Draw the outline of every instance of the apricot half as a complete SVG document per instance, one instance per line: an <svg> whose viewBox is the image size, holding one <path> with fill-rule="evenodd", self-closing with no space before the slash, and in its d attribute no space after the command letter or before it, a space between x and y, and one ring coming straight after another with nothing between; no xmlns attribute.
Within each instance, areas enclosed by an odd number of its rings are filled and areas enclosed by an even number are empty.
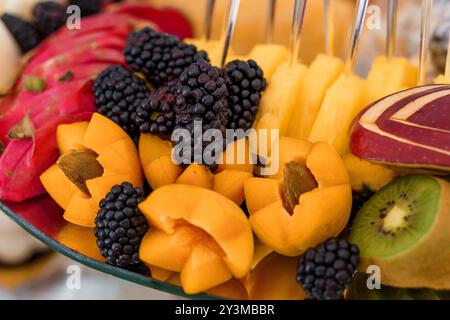
<svg viewBox="0 0 450 320"><path fill-rule="evenodd" d="M270 178L253 177L248 179L244 185L245 197L250 216L250 222L253 230L263 244L281 254L289 256L296 256L302 253L308 248L316 245L330 237L338 235L345 227L349 218L352 201L351 188L348 175L341 158L331 146L321 142L313 144L305 141L294 141L290 138L280 138L280 172ZM316 183L316 187L298 195L297 199L291 199L296 203L290 213L286 207L286 192L282 191L286 188L286 164L295 162L303 166L309 171ZM302 183L300 176L300 181L294 181L294 185ZM291 197L297 193L291 192L287 195Z"/></svg>
<svg viewBox="0 0 450 320"><path fill-rule="evenodd" d="M244 213L234 202L214 191L191 185L173 184L161 187L156 190L144 201L140 203L139 208L147 219L151 227L143 239L140 248L140 257L146 264L167 270L180 273L181 283L185 292L191 294L204 291L226 282L233 278L240 278L247 274L251 267L253 256L253 237L250 225Z"/></svg>
<svg viewBox="0 0 450 320"><path fill-rule="evenodd" d="M171 156L172 148L170 142L163 140L156 136L148 134L142 134L139 143L139 152L142 165L146 178L150 185L154 190L166 185L177 183L198 186L204 188L213 190L232 200L239 205L244 201L244 182L252 176L253 166L250 160L248 141L245 139L241 139L229 144L228 148L221 156L222 160L217 171L213 174L208 167L195 163L191 164L184 170L173 161ZM242 152L244 156L242 163L239 162L240 158L236 156L238 152Z"/></svg>
<svg viewBox="0 0 450 320"><path fill-rule="evenodd" d="M67 169L55 164L42 174L40 178L44 187L49 194L65 211L64 218L68 221L77 225L87 227L95 227L94 220L98 210L98 203L114 185L127 181L136 186L142 186L142 172L137 151L132 140L117 124L98 113L94 113L89 123L82 122L60 125L57 131L57 143L62 156L77 152L89 152L97 165L102 167L102 173L83 182L83 189L75 183ZM66 166L82 171L84 163L77 163L77 157L69 160L71 165ZM77 176L82 176L81 172L76 172Z"/></svg>

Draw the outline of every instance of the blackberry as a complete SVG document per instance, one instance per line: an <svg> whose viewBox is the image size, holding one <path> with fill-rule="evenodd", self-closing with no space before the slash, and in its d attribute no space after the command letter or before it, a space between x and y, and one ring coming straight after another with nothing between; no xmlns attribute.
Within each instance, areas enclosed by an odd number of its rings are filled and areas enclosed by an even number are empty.
<svg viewBox="0 0 450 320"><path fill-rule="evenodd" d="M138 204L144 200L144 193L142 189L133 187L131 183L125 182L120 185L113 186L111 190L99 204L100 209L95 220L95 225L94 234L97 239L97 244L103 257L105 257L110 264L129 269L141 263L139 256L139 248L142 238L149 228L149 226L145 218L138 208Z"/></svg>
<svg viewBox="0 0 450 320"><path fill-rule="evenodd" d="M181 73L175 92L176 98L174 106L175 114L175 122L176 126L193 130L194 121L202 121L202 130L214 129L218 129L225 133L228 117L228 91L226 85L225 76L224 72L221 68L215 67L205 60L200 60L192 64Z"/></svg>
<svg viewBox="0 0 450 320"><path fill-rule="evenodd" d="M241 129L246 130L252 127L258 111L262 92L266 89L266 80L264 77L263 71L254 60L243 61L235 60L229 63L225 66L227 85L229 93L229 112L230 114L227 127L231 129Z"/></svg>
<svg viewBox="0 0 450 320"><path fill-rule="evenodd" d="M93 90L95 97L95 102L98 112L109 118L118 124L131 135L139 131L135 124L135 120L137 108L141 105L142 101L149 97L149 91L144 81L138 77L133 73L122 66L117 65L108 67L99 74L94 83Z"/></svg>
<svg viewBox="0 0 450 320"><path fill-rule="evenodd" d="M33 25L25 21L18 17L8 14L4 14L0 18L8 29L15 39L22 52L25 53L34 48L40 43L42 39L37 30Z"/></svg>
<svg viewBox="0 0 450 320"><path fill-rule="evenodd" d="M133 264L126 267L124 269L149 277L151 277L151 271L149 267L142 262L134 264Z"/></svg>
<svg viewBox="0 0 450 320"><path fill-rule="evenodd" d="M344 239L330 238L326 242L308 250L300 257L297 275L297 280L308 294L310 299L325 300L336 300L342 298L344 291L351 283L353 275L359 262L359 249L354 245Z"/></svg>
<svg viewBox="0 0 450 320"><path fill-rule="evenodd" d="M141 104L136 110L135 124L142 133L149 133L161 135L167 135L172 132L175 122L175 115L173 110L173 106L175 98L174 93L174 86L161 86L150 95L148 99L144 99Z"/></svg>
<svg viewBox="0 0 450 320"><path fill-rule="evenodd" d="M142 73L153 86L157 87L167 83L172 80L177 79L184 69L192 63L201 59L209 60L205 51L197 51L195 46L183 43L175 36L159 32L147 27L137 32L131 32L128 36L124 52L126 62L133 71Z"/></svg>
<svg viewBox="0 0 450 320"><path fill-rule="evenodd" d="M34 6L32 11L35 22L36 27L42 36L46 37L56 31L66 23L67 15L66 11L66 7L56 2L52 1L47 1L38 3Z"/></svg>
<svg viewBox="0 0 450 320"><path fill-rule="evenodd" d="M80 7L82 16L87 16L94 15L100 12L102 9L103 0L71 0L69 1L70 5L75 5L79 7Z"/></svg>
<svg viewBox="0 0 450 320"><path fill-rule="evenodd" d="M219 129L224 137L225 133L228 120L228 91L226 85L224 71L220 68L211 66L211 64L205 60L200 60L192 64L181 73L175 91L176 96L174 105L175 117L175 129L180 128L187 129L191 134L192 147L190 159L187 155L177 153L185 164L193 162L203 163L203 150L208 143L201 141L194 141L193 138L202 139L202 135L195 135L194 132L196 121L199 125L203 133L207 130L212 129ZM212 170L216 167L216 163L206 163ZM225 145L224 141L218 141L214 143L222 143L219 147L223 149ZM212 154L213 158L218 155Z"/></svg>

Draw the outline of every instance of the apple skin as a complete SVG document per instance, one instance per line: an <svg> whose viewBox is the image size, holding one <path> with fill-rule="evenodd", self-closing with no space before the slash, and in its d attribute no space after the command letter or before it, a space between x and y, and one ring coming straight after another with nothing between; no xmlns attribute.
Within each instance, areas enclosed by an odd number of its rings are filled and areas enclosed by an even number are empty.
<svg viewBox="0 0 450 320"><path fill-rule="evenodd" d="M409 89L389 96L374 103L362 111L356 118L350 131L350 150L355 156L372 162L384 164L394 167L403 167L450 172L450 92L446 94L450 89L450 85L434 86L425 86ZM420 99L437 97L429 102L401 121L395 114L415 104L420 103ZM382 110L374 120L373 110L378 109ZM370 117L365 117L369 112L373 112ZM384 134L394 135L394 137L390 137Z"/></svg>
<svg viewBox="0 0 450 320"><path fill-rule="evenodd" d="M352 130L350 146L351 153L362 159L381 164L387 164L391 166L418 168L422 168L436 170L450 171L450 157L441 153L402 143L397 141L380 135L366 129L357 123Z"/></svg>
<svg viewBox="0 0 450 320"><path fill-rule="evenodd" d="M416 113L407 119L412 122L420 125L432 127L437 128L443 130L450 130L450 96L446 96L437 100L432 104L430 104L422 109L420 113Z"/></svg>

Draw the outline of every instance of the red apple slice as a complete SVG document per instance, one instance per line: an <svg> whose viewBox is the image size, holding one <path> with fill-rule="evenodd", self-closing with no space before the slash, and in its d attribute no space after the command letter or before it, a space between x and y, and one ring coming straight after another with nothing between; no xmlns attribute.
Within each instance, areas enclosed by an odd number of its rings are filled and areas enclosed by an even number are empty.
<svg viewBox="0 0 450 320"><path fill-rule="evenodd" d="M450 85L429 85L409 89L386 97L376 102L361 112L354 123L351 133L350 147L353 154L363 159L395 166L450 171Z"/></svg>

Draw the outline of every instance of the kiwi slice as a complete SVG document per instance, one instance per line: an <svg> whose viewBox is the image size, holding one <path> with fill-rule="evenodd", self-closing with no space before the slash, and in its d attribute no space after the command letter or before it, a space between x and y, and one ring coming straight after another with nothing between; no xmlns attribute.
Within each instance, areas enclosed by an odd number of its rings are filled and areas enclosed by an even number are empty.
<svg viewBox="0 0 450 320"><path fill-rule="evenodd" d="M394 255L405 250L419 240L431 226L437 213L439 205L440 187L436 180L425 176L407 176L400 179L384 188L369 199L358 213L352 228L351 239L367 255L381 257Z"/></svg>
<svg viewBox="0 0 450 320"><path fill-rule="evenodd" d="M378 265L381 269L382 283L389 285L401 287L428 287L436 289L450 289L450 234L447 229L450 224L450 184L434 177L421 175L409 175L397 179L383 188L375 194L366 202L358 213L353 223L349 240L359 247L361 255L361 267L362 271L371 264Z"/></svg>

